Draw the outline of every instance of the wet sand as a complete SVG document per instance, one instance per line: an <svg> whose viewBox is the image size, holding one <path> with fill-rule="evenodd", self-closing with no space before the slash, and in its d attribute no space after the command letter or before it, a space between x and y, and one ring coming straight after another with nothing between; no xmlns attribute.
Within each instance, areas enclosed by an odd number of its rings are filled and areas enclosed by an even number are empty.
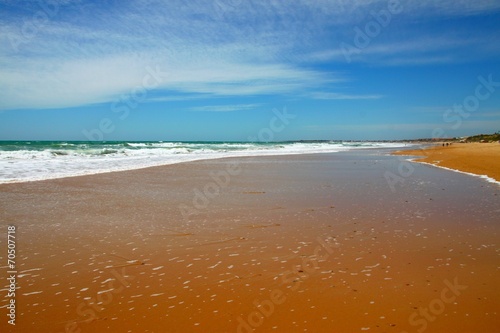
<svg viewBox="0 0 500 333"><path fill-rule="evenodd" d="M19 184L0 185L0 216L3 245L8 224L16 225L18 285L16 327L6 325L6 298L1 299L2 312L1 331L18 332L420 332L493 332L500 327L499 302L498 246L500 202L500 187L477 178L419 164L392 189L384 175L390 172L397 174L403 162L385 150L327 154L211 160L131 171ZM5 263L5 251L0 258Z"/></svg>
<svg viewBox="0 0 500 333"><path fill-rule="evenodd" d="M409 155L424 156L426 157L416 159L415 162L424 162L439 166L453 169L478 175L485 175L500 182L500 143L455 143L451 145L442 147L442 145L434 146L424 149L399 151L394 154L400 155Z"/></svg>

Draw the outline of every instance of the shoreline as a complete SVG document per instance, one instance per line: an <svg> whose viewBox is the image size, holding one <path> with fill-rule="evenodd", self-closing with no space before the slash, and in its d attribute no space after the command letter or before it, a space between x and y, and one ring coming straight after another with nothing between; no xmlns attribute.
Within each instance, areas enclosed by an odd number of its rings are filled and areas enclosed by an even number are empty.
<svg viewBox="0 0 500 333"><path fill-rule="evenodd" d="M416 150L412 149L395 151L392 155L409 156L417 156L409 159L410 161L435 167L481 178L491 183L500 184L500 144L496 143L455 143L443 147L442 144L426 147Z"/></svg>
<svg viewBox="0 0 500 333"><path fill-rule="evenodd" d="M237 154L230 156L207 156L190 159L184 161L164 162L157 164L148 165L142 166L138 165L133 167L129 167L121 169L111 170L88 170L88 173L75 174L71 175L56 175L48 178L30 179L20 179L8 181L4 181L0 180L0 185L9 184L17 184L42 181L62 179L77 177L81 177L97 175L109 173L124 172L160 167L164 167L174 165L196 162L214 160L235 158L236 159L240 158L265 157L272 157L305 155L326 154L334 154L352 151L369 150L394 150L401 149L401 147L365 147L361 148L352 148L344 150L328 151L295 152L288 152L278 153L274 152L269 154Z"/></svg>
<svg viewBox="0 0 500 333"><path fill-rule="evenodd" d="M444 166L438 165L431 163L420 161L413 159L409 159L409 161L414 162L416 162L425 165L454 172L471 176L479 178L491 183L495 184L500 185L500 181L486 175L482 175L474 173L463 171L456 169L449 168Z"/></svg>

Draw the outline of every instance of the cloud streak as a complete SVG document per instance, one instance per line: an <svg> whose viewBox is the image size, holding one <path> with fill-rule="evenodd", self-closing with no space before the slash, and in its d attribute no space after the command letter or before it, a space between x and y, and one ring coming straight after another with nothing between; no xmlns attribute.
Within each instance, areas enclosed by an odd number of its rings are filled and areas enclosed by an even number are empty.
<svg viewBox="0 0 500 333"><path fill-rule="evenodd" d="M319 92L314 92L309 95L314 99L325 100L371 100L383 98L383 96L381 95L367 95L345 94L341 93Z"/></svg>
<svg viewBox="0 0 500 333"><path fill-rule="evenodd" d="M192 107L188 110L190 111L201 112L227 112L240 111L253 110L258 108L263 105L261 104L235 104L231 105L211 105L196 107Z"/></svg>

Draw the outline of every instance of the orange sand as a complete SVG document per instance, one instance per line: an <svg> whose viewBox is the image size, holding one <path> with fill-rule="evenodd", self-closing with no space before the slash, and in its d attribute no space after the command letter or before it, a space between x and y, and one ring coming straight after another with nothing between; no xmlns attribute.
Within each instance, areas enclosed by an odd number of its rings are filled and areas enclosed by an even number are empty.
<svg viewBox="0 0 500 333"><path fill-rule="evenodd" d="M382 176L385 168L382 162L346 159L339 162L337 155L305 156L239 159L239 174L218 180L226 186L214 191L212 175L228 170L228 160L205 161L132 171L0 186L0 225L3 245L8 224L17 225L17 325L7 325L6 298L0 299L1 318L0 331L16 333L41 332L156 332L228 332L237 333L282 332L409 332L492 332L500 327L498 312L499 291L497 242L500 228L489 213L499 209L496 187L478 186L461 193L454 184L405 189L393 194ZM206 188L215 193L207 202L195 199L196 191ZM199 213L184 220L180 207L193 207L195 201ZM427 320L419 311L433 311ZM4 268L1 278L7 285Z"/></svg>
<svg viewBox="0 0 500 333"><path fill-rule="evenodd" d="M479 175L486 175L500 182L500 143L455 143L451 145L443 147L442 145L432 147L425 149L400 151L395 153L397 155L409 155L426 156L415 160L417 162L426 162L432 164Z"/></svg>

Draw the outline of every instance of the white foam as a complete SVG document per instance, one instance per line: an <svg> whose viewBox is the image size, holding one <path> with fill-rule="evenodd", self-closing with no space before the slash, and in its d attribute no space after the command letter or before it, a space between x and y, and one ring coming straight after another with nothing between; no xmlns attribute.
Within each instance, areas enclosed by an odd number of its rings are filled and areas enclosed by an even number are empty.
<svg viewBox="0 0 500 333"><path fill-rule="evenodd" d="M331 153L356 149L379 148L396 148L405 147L404 143L372 143L368 142L356 143L331 143L327 142L311 143L296 142L292 143L279 143L266 145L251 143L222 143L218 144L158 142L159 143L127 143L128 146L107 147L100 149L75 146L77 148L55 151L50 149L42 150L26 150L0 151L0 183L12 183L52 179L129 170L194 161L231 157L260 156Z"/></svg>
<svg viewBox="0 0 500 333"><path fill-rule="evenodd" d="M415 161L415 160L419 158L410 158L412 159L408 159L408 161L424 164L430 166L439 168L455 172L472 176L477 177L478 177L487 181L488 182L500 185L500 181L498 181L495 179L486 175L480 175L455 169L433 164L427 162Z"/></svg>

